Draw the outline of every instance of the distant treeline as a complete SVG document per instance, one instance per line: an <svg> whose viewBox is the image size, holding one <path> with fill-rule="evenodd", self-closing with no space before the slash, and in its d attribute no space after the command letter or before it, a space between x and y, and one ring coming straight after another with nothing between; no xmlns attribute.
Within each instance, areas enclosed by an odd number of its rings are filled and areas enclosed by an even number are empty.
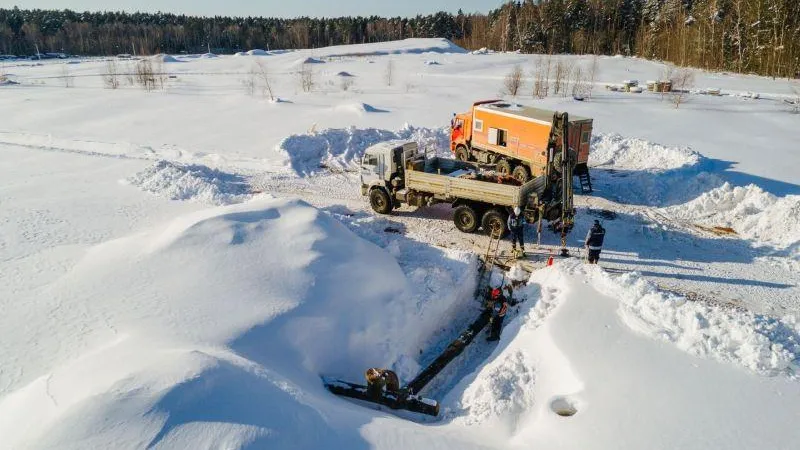
<svg viewBox="0 0 800 450"><path fill-rule="evenodd" d="M526 53L582 53L635 55L703 68L779 76L794 76L800 69L800 0L527 0L523 2L510 2L487 14L439 13L411 18L353 17L326 18L198 17L161 13L77 12L66 10L36 10L0 9L0 53L26 55L39 51L88 55L175 53L212 51L222 53L259 48L270 49L313 48L333 45L377 42L416 37L438 37L447 38L468 49L520 50Z"/></svg>

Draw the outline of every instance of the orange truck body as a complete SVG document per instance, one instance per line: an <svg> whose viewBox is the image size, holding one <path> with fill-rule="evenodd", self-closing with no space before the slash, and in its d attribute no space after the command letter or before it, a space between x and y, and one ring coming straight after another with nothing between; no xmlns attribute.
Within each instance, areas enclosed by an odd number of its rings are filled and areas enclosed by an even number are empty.
<svg viewBox="0 0 800 450"><path fill-rule="evenodd" d="M503 159L507 160L512 167L522 164L528 167L532 176L536 177L545 173L548 161L547 149L552 137L554 111L513 104L499 100L475 102L470 111L454 116L451 132L451 150L459 159L463 159L462 154L466 151L469 159L487 163L495 163ZM576 174L587 169L588 158L592 127L592 119L569 115L568 145L577 152ZM560 139L556 139L555 144L558 149L561 145Z"/></svg>

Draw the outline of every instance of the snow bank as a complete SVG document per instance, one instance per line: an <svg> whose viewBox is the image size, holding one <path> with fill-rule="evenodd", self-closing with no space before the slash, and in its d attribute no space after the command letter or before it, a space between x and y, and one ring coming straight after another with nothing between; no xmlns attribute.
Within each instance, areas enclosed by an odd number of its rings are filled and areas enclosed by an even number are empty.
<svg viewBox="0 0 800 450"><path fill-rule="evenodd" d="M800 323L790 316L782 320L724 307L712 306L705 303L689 301L683 297L663 292L635 272L614 276L598 268L587 269L587 277L600 292L619 300L619 315L627 325L636 331L656 339L673 343L679 348L693 355L737 364L762 375L793 375L800 366Z"/></svg>
<svg viewBox="0 0 800 450"><path fill-rule="evenodd" d="M651 206L671 206L689 201L710 190L723 184L723 180L712 172L713 168L712 163L700 154L688 148L670 147L634 138L628 138L615 134L601 134L593 136L589 158L589 164L593 169L594 184L598 187L598 195L606 195L621 203L640 204Z"/></svg>
<svg viewBox="0 0 800 450"><path fill-rule="evenodd" d="M312 57L308 57L300 59L299 59L293 64L296 66L301 66L307 64L322 64L326 63L323 60Z"/></svg>
<svg viewBox="0 0 800 450"><path fill-rule="evenodd" d="M253 49L246 52L246 54L250 56L266 56L270 53L262 49Z"/></svg>
<svg viewBox="0 0 800 450"><path fill-rule="evenodd" d="M320 384L320 373L360 380L365 366L391 367L392 362L416 356L418 348L408 348L408 336L416 335L418 320L416 305L406 301L409 286L395 260L387 253L350 233L342 224L302 202L291 200L268 200L204 210L180 218L163 227L97 246L66 276L44 289L47 302L31 304L17 321L25 330L3 330L3 354L9 370L1 372L0 433L9 449L55 446L62 448L242 448L355 448L367 446L360 431L373 412L331 396Z"/></svg>
<svg viewBox="0 0 800 450"><path fill-rule="evenodd" d="M697 165L702 161L702 155L686 147L669 147L635 138L627 138L617 134L610 134L600 133L592 137L589 163L590 167L601 167L622 170L664 170Z"/></svg>
<svg viewBox="0 0 800 450"><path fill-rule="evenodd" d="M664 213L678 219L709 226L731 227L739 236L780 248L795 247L800 246L800 196L796 195L777 197L752 184L744 187L733 186L726 182L721 187L714 189L687 203L682 205L664 209Z"/></svg>
<svg viewBox="0 0 800 450"><path fill-rule="evenodd" d="M451 53L463 54L468 52L447 39L441 38L411 38L406 40L390 41L377 43L337 46L315 49L318 54L324 55L330 57L367 56L375 56L395 54Z"/></svg>
<svg viewBox="0 0 800 450"><path fill-rule="evenodd" d="M250 197L250 187L246 179L239 175L226 173L203 165L181 163L161 160L126 180L130 184L150 193L173 200L194 201L216 205L223 205L242 202Z"/></svg>
<svg viewBox="0 0 800 450"><path fill-rule="evenodd" d="M417 128L407 125L398 131L371 128L363 129L352 127L344 129L327 129L313 134L291 135L278 144L278 151L285 155L292 169L301 175L311 175L324 169L347 170L355 169L364 151L370 146L383 141L396 139L415 140L422 148L449 149L449 136L447 128Z"/></svg>

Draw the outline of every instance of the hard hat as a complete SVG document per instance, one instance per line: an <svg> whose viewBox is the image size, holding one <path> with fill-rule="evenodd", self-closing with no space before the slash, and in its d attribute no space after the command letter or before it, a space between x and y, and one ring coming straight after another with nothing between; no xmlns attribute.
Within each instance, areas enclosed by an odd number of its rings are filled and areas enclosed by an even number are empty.
<svg viewBox="0 0 800 450"><path fill-rule="evenodd" d="M494 299L499 297L501 293L500 289L498 288L493 288L491 292L491 297Z"/></svg>
<svg viewBox="0 0 800 450"><path fill-rule="evenodd" d="M521 208L518 206L514 208L514 214L516 215L520 215L521 213Z"/></svg>
<svg viewBox="0 0 800 450"><path fill-rule="evenodd" d="M595 219L594 222L595 225L600 225L600 224L599 220Z"/></svg>

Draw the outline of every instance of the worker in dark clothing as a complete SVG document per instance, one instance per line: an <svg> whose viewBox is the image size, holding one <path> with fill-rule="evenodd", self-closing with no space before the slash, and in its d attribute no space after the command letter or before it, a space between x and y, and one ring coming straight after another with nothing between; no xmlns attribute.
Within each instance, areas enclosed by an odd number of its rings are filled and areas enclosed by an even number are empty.
<svg viewBox="0 0 800 450"><path fill-rule="evenodd" d="M588 252L588 262L591 264L597 264L601 252L606 230L601 225L599 221L595 220L593 226L586 235L585 246Z"/></svg>
<svg viewBox="0 0 800 450"><path fill-rule="evenodd" d="M489 341L495 341L499 340L503 321L508 309L508 303L500 288L494 288L491 292L491 298L492 316L490 320L490 333L487 339Z"/></svg>
<svg viewBox="0 0 800 450"><path fill-rule="evenodd" d="M523 255L525 250L523 237L524 233L524 226L526 221L523 215L522 215L520 207L515 207L511 214L508 216L507 225L508 229L511 233L512 247L512 253L517 254L516 247L518 241Z"/></svg>
<svg viewBox="0 0 800 450"><path fill-rule="evenodd" d="M366 371L365 375L367 382L367 391L371 398L379 398L383 395L384 391L389 392L396 392L400 390L399 380L395 372L385 369L375 368L371 368Z"/></svg>

